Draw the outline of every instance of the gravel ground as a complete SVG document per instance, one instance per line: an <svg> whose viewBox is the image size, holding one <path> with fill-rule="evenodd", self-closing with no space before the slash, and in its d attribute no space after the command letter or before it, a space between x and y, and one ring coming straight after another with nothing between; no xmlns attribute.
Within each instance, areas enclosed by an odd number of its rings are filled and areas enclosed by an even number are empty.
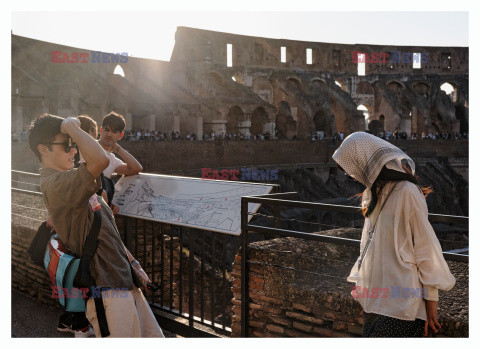
<svg viewBox="0 0 480 349"><path fill-rule="evenodd" d="M64 333L57 330L58 319L61 313L58 309L44 305L28 297L16 290L12 289L12 319L11 336L23 338L74 338L74 334L70 333ZM166 338L182 338L171 332L163 331Z"/></svg>

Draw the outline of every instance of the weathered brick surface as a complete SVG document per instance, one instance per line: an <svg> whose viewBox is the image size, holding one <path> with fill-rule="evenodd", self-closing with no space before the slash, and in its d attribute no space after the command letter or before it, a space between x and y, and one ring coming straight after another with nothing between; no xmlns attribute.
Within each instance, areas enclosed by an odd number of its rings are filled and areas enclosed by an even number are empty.
<svg viewBox="0 0 480 349"><path fill-rule="evenodd" d="M277 333L282 334L286 331L285 330L283 327L275 325L269 324L267 326L266 324L266 329L273 332Z"/></svg>
<svg viewBox="0 0 480 349"><path fill-rule="evenodd" d="M313 325L306 324L301 322L293 321L293 328L298 329L305 332L311 332L313 327Z"/></svg>
<svg viewBox="0 0 480 349"><path fill-rule="evenodd" d="M255 326L250 325L258 329L263 323L265 331L254 330L248 333L253 337L360 337L362 332L363 316L359 315L361 310L359 303L350 296L351 287L346 281L339 278L319 278L304 276L308 273L293 272L289 269L273 268L270 264L281 264L286 267L314 271L318 269L326 268L326 272L339 276L350 271L351 265L345 263L345 270L336 269L331 271L326 267L319 265L317 259L313 258L316 253L322 253L327 246L317 245L298 239L287 238L258 242L250 244L249 259L254 261L257 273L263 263L263 281L264 289L262 293L250 292L250 322L254 322ZM468 336L468 317L463 321L456 321L451 318L458 313L450 311L442 314L447 317L441 318L442 330L437 336L456 337L463 337ZM351 258L353 264L357 256L358 250L349 251L341 248L337 251L330 247L328 252L333 253L333 257L345 259ZM278 251L282 249L289 251L295 250L301 257L294 259L284 258L285 254L279 253L266 252L267 246L272 250ZM449 266L454 274L461 272L460 267L449 262ZM232 329L232 336L239 336L239 322ZM234 264L234 269L242 262L238 255ZM240 290L233 295L238 302L240 298ZM260 284L258 280L259 275L255 275L255 283ZM240 321L240 317L235 317L235 321ZM468 302L468 291L465 296Z"/></svg>

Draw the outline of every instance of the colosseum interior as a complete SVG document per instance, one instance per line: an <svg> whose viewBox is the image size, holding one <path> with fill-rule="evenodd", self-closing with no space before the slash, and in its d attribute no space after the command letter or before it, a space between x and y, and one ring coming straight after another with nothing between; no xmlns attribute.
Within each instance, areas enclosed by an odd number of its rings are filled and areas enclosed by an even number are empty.
<svg viewBox="0 0 480 349"><path fill-rule="evenodd" d="M155 129L169 132L178 131L181 136L191 132L200 135L213 131L217 134L236 133L244 136L262 133L274 134L280 139L305 139L316 133L328 137L341 132L345 134L360 130L403 132L407 134L427 132L463 132L468 130L468 47L439 47L356 45L296 41L247 36L182 27L178 27L175 37L175 45L169 62L131 57L124 63L52 63L52 51L88 53L89 50L48 43L12 34L12 130L18 134L25 130L34 116L45 111L62 116L85 114L92 115L98 122L110 109L122 113L127 118L127 129ZM374 58L385 52L391 53L387 59L367 59L362 63L362 57ZM420 64L415 67L408 55L414 54Z"/></svg>

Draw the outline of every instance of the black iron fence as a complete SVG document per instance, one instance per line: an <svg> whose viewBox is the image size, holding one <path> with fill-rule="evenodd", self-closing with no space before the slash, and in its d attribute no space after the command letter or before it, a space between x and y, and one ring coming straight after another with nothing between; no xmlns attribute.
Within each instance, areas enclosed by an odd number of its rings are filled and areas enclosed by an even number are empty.
<svg viewBox="0 0 480 349"><path fill-rule="evenodd" d="M248 337L248 314L249 293L248 264L249 266L248 254L249 236L260 233L261 237L256 236L257 241L268 238L283 237L292 237L315 241L360 247L360 240L341 237L331 236L285 229L281 227L282 216L281 209L284 208L308 209L318 211L335 211L355 215L359 215L359 207L327 204L289 200L294 197L296 193L292 192L290 193L282 193L258 196L242 197L241 204L241 313L241 337ZM248 203L257 203L263 206L267 205L273 208L272 226L262 226L249 222L248 217L254 213L248 211ZM433 214L429 214L429 221L458 224L468 224L468 217ZM468 255L444 252L444 259L449 260L468 263L469 259Z"/></svg>
<svg viewBox="0 0 480 349"><path fill-rule="evenodd" d="M152 307L186 320L169 329L173 331L180 331L186 334L187 329L180 327L188 323L189 328L196 329L196 324L210 327L214 332L224 335L230 335L232 300L231 288L232 284L231 270L234 252L238 250L240 241L239 237L222 233L191 228L125 216L117 215L117 222L122 221L119 225L122 231L125 245L140 262L154 284L158 286L158 290L147 292L147 297ZM207 335L199 329L190 333L196 336Z"/></svg>

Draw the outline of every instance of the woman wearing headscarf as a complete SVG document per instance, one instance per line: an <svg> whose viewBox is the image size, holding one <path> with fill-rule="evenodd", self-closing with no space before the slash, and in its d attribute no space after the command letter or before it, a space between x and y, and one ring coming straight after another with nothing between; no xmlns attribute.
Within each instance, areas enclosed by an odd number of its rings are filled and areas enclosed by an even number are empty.
<svg viewBox="0 0 480 349"><path fill-rule="evenodd" d="M333 155L333 159L346 174L366 186L362 199L362 212L366 218L361 238L360 255L353 267L347 281L357 284L351 294L361 303L364 313L363 337L419 337L428 333L428 326L436 333L440 327L437 318L438 289L449 290L454 286L455 280L444 259L440 244L428 220L428 211L425 197L431 190L419 186L418 180L415 176L415 165L412 159L397 147L373 135L363 132L355 132L346 138Z"/></svg>

